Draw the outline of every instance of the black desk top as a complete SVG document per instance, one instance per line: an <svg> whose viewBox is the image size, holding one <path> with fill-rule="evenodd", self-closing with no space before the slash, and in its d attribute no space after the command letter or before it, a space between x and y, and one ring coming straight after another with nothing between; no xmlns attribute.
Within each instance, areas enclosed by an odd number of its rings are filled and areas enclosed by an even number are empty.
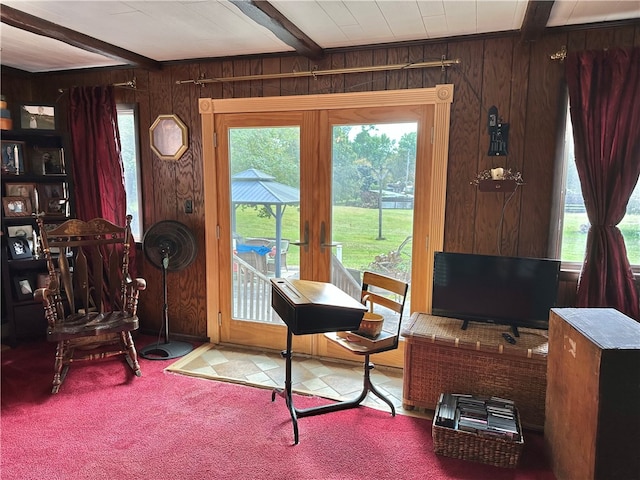
<svg viewBox="0 0 640 480"><path fill-rule="evenodd" d="M307 280L272 278L272 307L294 334L320 333L334 331L354 330L358 328L363 315L367 308L355 299L332 284Z"/></svg>

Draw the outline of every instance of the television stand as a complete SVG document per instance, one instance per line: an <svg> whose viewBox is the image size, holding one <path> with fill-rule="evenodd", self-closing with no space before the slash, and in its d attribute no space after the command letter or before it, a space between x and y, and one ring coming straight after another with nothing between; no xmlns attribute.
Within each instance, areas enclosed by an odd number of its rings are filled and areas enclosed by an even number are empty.
<svg viewBox="0 0 640 480"><path fill-rule="evenodd" d="M546 330L519 328L520 336L516 344L508 343L502 334L508 332L509 326L469 321L466 330L460 330L461 319L446 318L423 313L414 313L407 326L402 332L405 342L405 350L402 403L405 409L419 408L433 410L437 404L440 393L447 392L485 396L495 396L515 401L524 427L540 430L544 427L548 339Z"/></svg>

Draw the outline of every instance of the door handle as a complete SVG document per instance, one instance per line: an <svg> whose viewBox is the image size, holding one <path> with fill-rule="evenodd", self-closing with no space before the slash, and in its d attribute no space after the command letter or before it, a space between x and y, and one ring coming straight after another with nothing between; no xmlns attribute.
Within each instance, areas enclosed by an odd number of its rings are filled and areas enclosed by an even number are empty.
<svg viewBox="0 0 640 480"><path fill-rule="evenodd" d="M304 247L306 252L308 250L309 242L309 226L308 221L305 221L304 227L303 230L303 241L299 240L289 243L292 245L301 246L299 247Z"/></svg>
<svg viewBox="0 0 640 480"><path fill-rule="evenodd" d="M325 222L321 222L320 235L320 242L321 252L325 248L330 248L339 246L339 244L337 243L327 243L326 240L326 235L327 237Z"/></svg>

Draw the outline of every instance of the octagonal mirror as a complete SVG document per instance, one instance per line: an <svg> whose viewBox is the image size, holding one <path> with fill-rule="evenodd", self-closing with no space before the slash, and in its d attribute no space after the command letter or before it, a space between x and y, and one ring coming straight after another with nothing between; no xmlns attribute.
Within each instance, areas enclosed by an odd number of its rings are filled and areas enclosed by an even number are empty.
<svg viewBox="0 0 640 480"><path fill-rule="evenodd" d="M178 160L188 148L188 128L175 114L166 114L158 116L150 128L150 144L151 148L160 159L167 160Z"/></svg>

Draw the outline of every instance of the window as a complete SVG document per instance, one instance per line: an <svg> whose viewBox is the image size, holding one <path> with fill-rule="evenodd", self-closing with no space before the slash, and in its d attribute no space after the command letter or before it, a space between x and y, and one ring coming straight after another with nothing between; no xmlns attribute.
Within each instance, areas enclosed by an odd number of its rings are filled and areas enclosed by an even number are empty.
<svg viewBox="0 0 640 480"><path fill-rule="evenodd" d="M117 105L118 126L119 130L124 168L125 186L127 201L127 213L133 216L131 227L134 238L137 242L141 242L143 233L142 222L142 215L140 207L142 205L141 198L139 156L137 118L137 111L134 105Z"/></svg>
<svg viewBox="0 0 640 480"><path fill-rule="evenodd" d="M584 254L586 247L587 233L590 225L586 211L575 161L575 157L572 128L570 115L568 113L565 131L564 159L566 163L565 174L563 184L565 188L564 201L564 209L562 213L562 221L560 258L567 267L574 266L579 268L584 259ZM625 216L618 226L624 238L629 261L636 272L640 272L640 187L638 182L628 203Z"/></svg>

